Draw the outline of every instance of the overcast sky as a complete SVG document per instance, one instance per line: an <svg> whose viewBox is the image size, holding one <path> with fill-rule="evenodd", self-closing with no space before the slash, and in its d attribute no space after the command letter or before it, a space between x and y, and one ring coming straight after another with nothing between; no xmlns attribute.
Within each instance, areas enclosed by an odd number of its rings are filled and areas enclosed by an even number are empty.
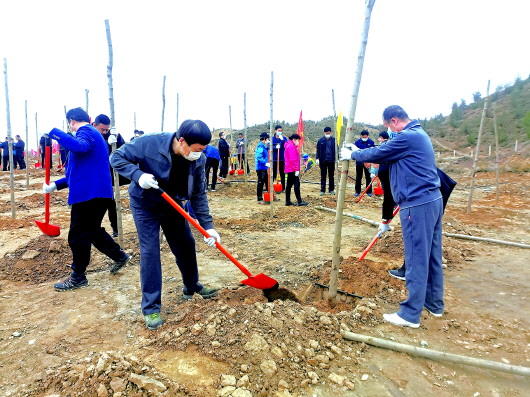
<svg viewBox="0 0 530 397"><path fill-rule="evenodd" d="M114 89L116 126L126 139L132 136L136 111L136 128L148 132L161 131L163 75L166 79L165 131L176 130L177 92L180 99L179 123L188 118L201 119L214 128L230 128L229 105L234 129L243 129L243 95L247 96L247 125L267 122L270 118L270 74L274 71L274 119L296 123L301 109L305 120L319 120L333 114L332 89L335 93L336 111L349 114L365 4L363 0L241 0L83 1L2 1L0 16L0 59L7 59L12 134L25 135L24 100L28 101L30 148L35 146L35 112L38 116L38 132L63 127L64 108L85 107L85 89L89 89L89 113L93 118L100 113L110 114L107 77L108 51L104 20L109 18L114 52ZM382 110L388 105L399 104L413 117L428 118L440 113L448 115L454 102L471 102L473 92L486 93L487 80L491 80L491 92L498 86L512 83L518 76L524 79L530 74L530 61L528 20L530 2L518 0L489 1L473 0L375 0L355 121L380 124ZM0 135L7 130L5 93L4 89L0 99Z"/></svg>

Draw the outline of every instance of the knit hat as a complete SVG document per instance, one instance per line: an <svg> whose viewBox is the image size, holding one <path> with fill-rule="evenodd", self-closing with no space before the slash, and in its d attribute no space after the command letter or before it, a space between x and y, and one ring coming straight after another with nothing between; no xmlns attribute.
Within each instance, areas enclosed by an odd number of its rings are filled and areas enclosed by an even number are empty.
<svg viewBox="0 0 530 397"><path fill-rule="evenodd" d="M309 158L309 155L307 154L303 154L303 158L305 159Z"/></svg>

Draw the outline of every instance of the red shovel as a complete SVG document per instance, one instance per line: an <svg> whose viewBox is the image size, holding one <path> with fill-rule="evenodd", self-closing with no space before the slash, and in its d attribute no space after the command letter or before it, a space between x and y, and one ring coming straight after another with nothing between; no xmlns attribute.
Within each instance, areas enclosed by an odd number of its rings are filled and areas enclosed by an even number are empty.
<svg viewBox="0 0 530 397"><path fill-rule="evenodd" d="M241 270L248 278L240 282L254 288L265 290L277 289L279 285L277 281L262 273L258 274L254 276L227 251L221 244L216 241L215 244L217 248ZM172 206L191 224L205 237L210 238L211 237L202 226L198 223L165 192L159 188L160 191L163 198Z"/></svg>
<svg viewBox="0 0 530 397"><path fill-rule="evenodd" d="M45 197L45 222L43 222L36 220L35 221L36 224L44 234L49 235L47 236L55 237L60 235L60 227L49 223L50 219L50 194L46 192ZM51 145L48 145L48 139L45 149L45 183L49 185L50 181L50 159Z"/></svg>
<svg viewBox="0 0 530 397"><path fill-rule="evenodd" d="M368 253L378 240L382 234L383 233L379 232L374 237L370 243L367 247L363 252L359 258L359 261L362 261ZM399 210L400 206L396 206L395 210L394 208L393 216L395 216Z"/></svg>

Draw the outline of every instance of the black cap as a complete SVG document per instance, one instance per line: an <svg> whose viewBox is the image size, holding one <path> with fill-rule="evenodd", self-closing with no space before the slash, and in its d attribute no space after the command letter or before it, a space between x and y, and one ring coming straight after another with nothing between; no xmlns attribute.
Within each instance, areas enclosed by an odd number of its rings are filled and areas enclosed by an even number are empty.
<svg viewBox="0 0 530 397"><path fill-rule="evenodd" d="M266 132L262 132L260 135L260 140L267 139L269 138L269 134Z"/></svg>

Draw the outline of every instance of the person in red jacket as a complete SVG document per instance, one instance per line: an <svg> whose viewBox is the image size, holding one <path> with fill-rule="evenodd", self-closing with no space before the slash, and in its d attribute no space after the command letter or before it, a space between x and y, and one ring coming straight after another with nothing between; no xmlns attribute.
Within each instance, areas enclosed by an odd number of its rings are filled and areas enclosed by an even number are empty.
<svg viewBox="0 0 530 397"><path fill-rule="evenodd" d="M301 137L297 134L292 134L289 138L288 142L285 145L285 150L284 154L285 164L284 169L287 176L285 195L285 205L288 206L296 205L301 206L305 206L309 204L302 200L300 192L300 182L299 178L300 168L300 155L298 147ZM297 204L292 203L290 199L291 189L294 185L294 192L297 200Z"/></svg>

